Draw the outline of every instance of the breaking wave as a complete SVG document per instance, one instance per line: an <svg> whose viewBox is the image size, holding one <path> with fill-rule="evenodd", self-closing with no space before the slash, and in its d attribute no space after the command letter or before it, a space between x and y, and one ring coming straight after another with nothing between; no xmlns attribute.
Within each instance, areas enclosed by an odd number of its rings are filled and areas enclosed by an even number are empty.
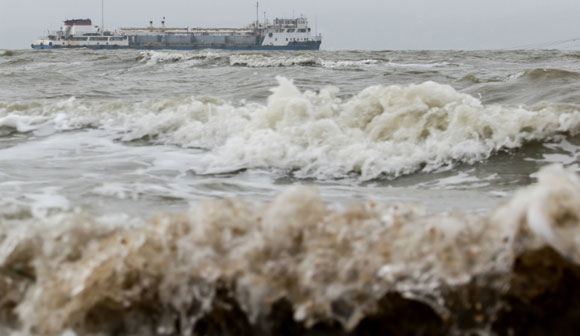
<svg viewBox="0 0 580 336"><path fill-rule="evenodd" d="M372 65L376 65L382 63L382 61L373 59L367 59L365 60L322 60L321 65L326 68L348 68L366 66Z"/></svg>
<svg viewBox="0 0 580 336"><path fill-rule="evenodd" d="M216 61L222 59L227 56L214 52L208 50L208 51L186 53L168 52L163 52L151 51L141 52L137 58L137 61L151 65L167 63L173 63L187 61Z"/></svg>
<svg viewBox="0 0 580 336"><path fill-rule="evenodd" d="M361 60L326 60L318 57L298 56L280 56L248 55L232 55L230 58L230 65L234 66L253 67L281 67L304 66L310 66L327 68L331 69L352 68L357 68L367 66L380 64L382 61L373 59Z"/></svg>
<svg viewBox="0 0 580 336"><path fill-rule="evenodd" d="M371 180L385 176L391 178L420 171L430 171L460 163L472 164L487 159L496 152L519 148L530 141L546 141L558 135L577 134L580 130L580 109L574 105L545 105L535 109L494 105L486 106L472 96L458 92L451 87L431 82L406 86L373 86L346 100L338 98L338 89L330 87L317 92L302 92L287 79L279 78L279 86L273 89L266 105L251 102L238 106L214 99L183 98L153 101L135 104L120 104L94 105L73 99L56 104L42 105L27 111L26 116L9 112L19 105L0 105L0 117L4 126L25 132L47 127L54 130L67 130L85 127L99 127L109 131L119 141L150 141L154 143L207 149L193 170L198 174L210 174L237 171L241 169L267 168L285 171L299 178L336 179L356 175L362 180Z"/></svg>
<svg viewBox="0 0 580 336"><path fill-rule="evenodd" d="M572 71L561 69L547 69L539 68L535 69L527 70L516 75L515 78L520 79L524 79L533 82L539 81L538 82L558 80L580 80L580 73Z"/></svg>
<svg viewBox="0 0 580 336"><path fill-rule="evenodd" d="M225 52L208 51L198 52L167 52L153 51L141 52L137 58L138 61L150 65L185 62L198 61L202 64L215 64L213 63L225 64L236 67L260 68L283 67L317 67L331 69L358 69L362 67L381 65L390 68L415 69L420 70L447 67L460 65L446 62L426 63L407 63L393 62L386 59L372 59L374 58L356 60L348 59L325 59L319 55L268 54L253 53L245 54L233 54Z"/></svg>
<svg viewBox="0 0 580 336"><path fill-rule="evenodd" d="M15 55L16 53L14 51L8 50L0 50L0 57L10 57Z"/></svg>
<svg viewBox="0 0 580 336"><path fill-rule="evenodd" d="M5 117L0 117L0 137L8 135L14 133L25 133L33 131L37 129L37 125L45 122L47 120L45 118L18 116L9 115Z"/></svg>
<svg viewBox="0 0 580 336"><path fill-rule="evenodd" d="M236 54L220 53L211 51L182 53L176 52L163 52L149 51L140 53L137 59L140 63L145 63L149 65L194 61L198 61L202 64L224 63L236 67L262 68L275 67L284 67L305 66L320 67L332 69L351 68L355 68L384 63L383 61L374 59L360 60L326 60L319 57L299 55L300 56L286 55L242 54ZM411 66L426 67L438 66L429 64L417 65L394 64L388 63L393 66L413 67Z"/></svg>
<svg viewBox="0 0 580 336"><path fill-rule="evenodd" d="M435 68L451 66L460 66L457 64L452 64L447 62L433 63L405 63L389 62L386 64L392 67L409 68L429 69L434 68Z"/></svg>
<svg viewBox="0 0 580 336"><path fill-rule="evenodd" d="M315 190L303 187L294 188L264 205L235 200L210 201L197 205L184 215L161 216L149 223L127 225L127 218L91 217L88 213L54 214L41 220L16 207L1 206L0 217L0 329L17 330L25 334L52 335L75 332L80 334L177 335L203 334L212 335L257 334L273 335L290 330L299 335L309 328L321 328L331 335L343 330L361 334L448 334L452 331L516 330L520 333L573 326L580 292L575 288L580 276L580 179L558 166L539 173L539 184L518 193L512 201L489 215L459 214L429 214L420 208L407 205L382 205L371 202L340 211L327 207Z"/></svg>
<svg viewBox="0 0 580 336"><path fill-rule="evenodd" d="M257 55L232 55L230 58L230 65L234 66L255 67L278 67L301 66L315 66L320 65L320 60L316 58L301 56L280 56L276 57Z"/></svg>

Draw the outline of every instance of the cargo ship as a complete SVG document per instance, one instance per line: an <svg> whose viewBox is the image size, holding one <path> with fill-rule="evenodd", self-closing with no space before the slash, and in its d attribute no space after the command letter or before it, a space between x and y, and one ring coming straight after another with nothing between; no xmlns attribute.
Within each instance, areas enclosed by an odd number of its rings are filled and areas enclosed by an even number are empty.
<svg viewBox="0 0 580 336"><path fill-rule="evenodd" d="M111 31L104 29L104 24L95 27L91 19L77 19L64 21L64 25L60 29L32 43L31 48L36 49L68 49L72 48L161 50L163 49L180 50L213 49L238 50L319 50L322 43L322 35L312 31L308 19L303 16L291 19L277 18L272 21L265 19L261 23L257 14L257 20L245 28L205 28L183 27L167 27L164 17L160 26L155 26L151 20L148 27L133 27L121 28Z"/></svg>

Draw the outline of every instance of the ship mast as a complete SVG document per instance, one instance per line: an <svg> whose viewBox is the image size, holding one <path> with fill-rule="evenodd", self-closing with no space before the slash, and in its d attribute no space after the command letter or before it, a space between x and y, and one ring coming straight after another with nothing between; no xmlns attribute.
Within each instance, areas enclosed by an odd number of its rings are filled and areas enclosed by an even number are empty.
<svg viewBox="0 0 580 336"><path fill-rule="evenodd" d="M103 35L105 31L104 22L104 0L101 0L101 31Z"/></svg>
<svg viewBox="0 0 580 336"><path fill-rule="evenodd" d="M257 1L256 4L256 30L259 30L259 1Z"/></svg>

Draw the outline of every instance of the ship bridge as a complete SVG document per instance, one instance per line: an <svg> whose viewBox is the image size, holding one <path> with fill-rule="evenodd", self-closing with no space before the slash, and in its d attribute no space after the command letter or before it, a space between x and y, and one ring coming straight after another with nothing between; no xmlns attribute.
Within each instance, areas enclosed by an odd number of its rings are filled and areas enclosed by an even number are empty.
<svg viewBox="0 0 580 336"><path fill-rule="evenodd" d="M313 34L312 30L309 25L308 19L302 17L293 19L277 18L273 20L273 23L267 23L266 27L262 32L264 36L263 45L275 47L289 45L314 45L317 50L322 42L322 36L318 34Z"/></svg>
<svg viewBox="0 0 580 336"><path fill-rule="evenodd" d="M274 19L273 24L273 26L280 28L308 28L308 21L306 18L300 17L302 18L292 19L282 19L278 18Z"/></svg>

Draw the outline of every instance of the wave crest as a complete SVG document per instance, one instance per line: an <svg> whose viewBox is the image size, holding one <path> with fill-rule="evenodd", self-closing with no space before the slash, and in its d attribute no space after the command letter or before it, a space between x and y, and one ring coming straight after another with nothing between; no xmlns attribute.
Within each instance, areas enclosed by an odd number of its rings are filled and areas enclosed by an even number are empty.
<svg viewBox="0 0 580 336"><path fill-rule="evenodd" d="M137 61L146 63L150 65L169 63L173 63L187 61L212 61L221 59L225 56L211 51L207 51L191 53L164 52L150 51L145 52L141 52L139 56L137 57Z"/></svg>
<svg viewBox="0 0 580 336"><path fill-rule="evenodd" d="M279 67L302 66L315 66L320 65L320 59L304 56L280 56L276 57L259 55L232 55L230 58L230 65L234 66L255 67Z"/></svg>
<svg viewBox="0 0 580 336"><path fill-rule="evenodd" d="M569 80L576 80L580 79L580 73L572 71L561 69L552 69L539 68L535 69L527 70L517 75L517 78L523 78L530 81L540 81Z"/></svg>
<svg viewBox="0 0 580 336"><path fill-rule="evenodd" d="M331 69L354 68L358 68L366 66L381 64L383 61L374 59L358 60L326 60L318 57L299 55L301 56L291 55L238 54L218 53L209 51L203 52L188 53L182 52L165 52L150 51L143 52L136 58L139 62L151 65L197 61L201 64L224 63L236 67L262 68L275 67L282 67L307 66L327 68ZM409 65L421 67L423 65L413 65Z"/></svg>
<svg viewBox="0 0 580 336"><path fill-rule="evenodd" d="M104 128L121 141L148 140L157 143L208 149L192 169L201 174L220 173L248 168L269 168L292 172L296 177L324 179L342 178L356 174L363 180L370 180L385 176L392 178L421 170L430 171L458 163L472 164L487 159L496 152L518 148L531 141L545 141L559 134L576 134L580 129L580 109L576 106L549 105L532 109L494 105L486 106L472 96L458 92L451 87L431 82L405 86L373 86L346 100L338 97L338 89L330 87L317 92L301 92L290 80L279 78L279 86L273 89L266 105L251 103L238 106L212 99L179 98L133 104L90 105L75 99L40 108L38 112L28 111L28 115L55 116L47 122L56 130L87 126ZM30 127L40 127L44 124L35 124ZM30 130L23 125L21 129Z"/></svg>
<svg viewBox="0 0 580 336"><path fill-rule="evenodd" d="M178 113L173 117L165 113L163 118L179 125L167 132L166 124L156 127L151 119L145 120L148 131L138 125L131 125L130 129L140 136L158 134L163 141L189 146L207 148L211 150L195 169L199 173L213 173L246 168L271 168L293 171L297 177L311 178L340 178L356 173L364 180L374 179L384 175L394 177L420 170L430 171L459 162L474 163L488 158L498 151L517 148L530 141L542 141L561 133L577 133L580 126L580 112L551 106L535 111L526 109L482 105L480 101L471 96L457 92L451 87L431 82L407 86L377 86L368 88L346 101L337 98L338 89L324 88L320 93L308 92L302 93L288 80L279 77L279 86L273 90L266 106L255 104L239 107L195 103L187 107L179 107L188 114Z"/></svg>
<svg viewBox="0 0 580 336"><path fill-rule="evenodd" d="M10 50L0 50L0 57L11 57L16 55L16 53L14 51Z"/></svg>

